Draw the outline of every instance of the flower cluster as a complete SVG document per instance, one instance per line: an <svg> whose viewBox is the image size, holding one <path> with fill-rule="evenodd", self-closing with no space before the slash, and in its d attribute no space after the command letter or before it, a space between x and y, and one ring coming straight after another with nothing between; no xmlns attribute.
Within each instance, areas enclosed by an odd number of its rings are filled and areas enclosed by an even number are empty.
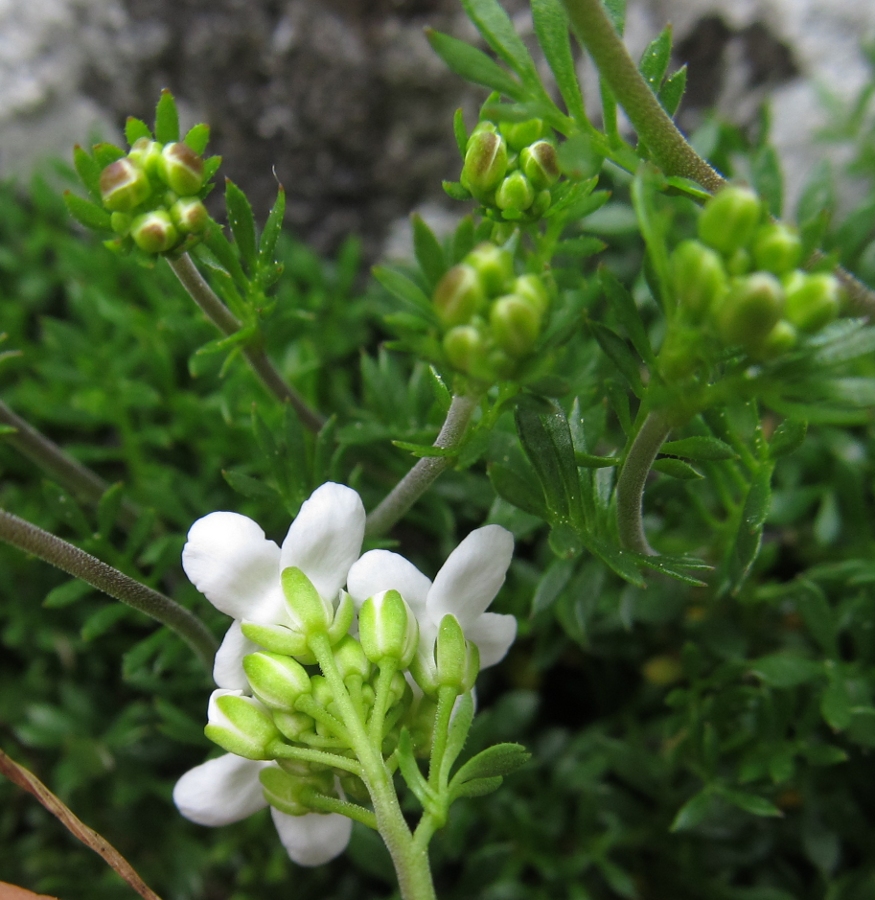
<svg viewBox="0 0 875 900"><path fill-rule="evenodd" d="M338 812L346 797L367 801L367 787L355 773L355 753L332 675L342 682L343 694L365 729L376 730L378 753L392 754L404 726L415 736L429 733L422 720L442 687L451 686L458 696L470 690L479 668L499 662L514 639L517 624L512 616L485 612L504 580L513 549L512 535L498 526L486 526L471 533L450 556L433 582L402 557L381 549L360 555L366 515L357 492L330 482L317 489L303 505L280 548L249 518L230 512L214 512L192 525L182 557L185 573L214 606L234 619L215 658L214 677L218 688L210 698L206 735L228 752L189 771L177 782L173 799L184 816L203 825L226 825L267 806L290 858L303 865L320 865L342 852L350 836L351 820ZM330 672L315 664L320 648L330 647Z"/></svg>
<svg viewBox="0 0 875 900"><path fill-rule="evenodd" d="M802 242L796 230L788 225L765 221L765 211L759 197L747 187L731 185L722 190L705 203L698 220L698 238L680 242L671 255L671 272L680 321L663 356L664 374L670 377L686 375L695 364L695 346L710 334L725 347L741 347L754 361L767 361L793 348L801 334L814 334L838 316L842 302L842 289L834 275L825 273L809 274L798 268L802 255Z"/></svg>
<svg viewBox="0 0 875 900"><path fill-rule="evenodd" d="M435 287L432 299L439 320L444 329L443 347L449 362L456 369L482 381L491 382L514 375L520 361L530 354L542 330L542 325L550 304L549 294L541 278L531 273L515 277L512 253L491 243L483 243L476 247L457 265L448 270Z"/></svg>

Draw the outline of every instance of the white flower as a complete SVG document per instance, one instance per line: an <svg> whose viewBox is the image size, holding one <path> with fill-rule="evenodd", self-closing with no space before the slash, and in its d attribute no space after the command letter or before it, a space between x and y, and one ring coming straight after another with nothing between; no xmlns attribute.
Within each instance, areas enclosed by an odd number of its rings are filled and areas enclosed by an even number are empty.
<svg viewBox="0 0 875 900"><path fill-rule="evenodd" d="M266 538L262 529L250 518L231 512L214 512L195 522L189 533L182 557L183 568L194 585L218 609L235 618L215 658L214 679L219 688L249 691L242 665L243 657L260 649L242 634L241 622L245 620L264 625L293 625L281 586L280 575L283 569L293 567L301 569L325 601L333 604L346 580L349 568L359 555L364 532L365 512L360 497L349 487L327 482L317 489L303 505L280 547Z"/></svg>
<svg viewBox="0 0 875 900"><path fill-rule="evenodd" d="M173 800L183 816L196 823L207 826L223 826L240 820L268 806L259 778L260 770L277 764L272 762L249 760L229 753L191 769L180 778L173 791ZM338 814L311 813L301 816L292 816L271 808L271 815L282 843L293 861L304 866L320 865L341 854L348 844L352 826L352 820Z"/></svg>
<svg viewBox="0 0 875 900"><path fill-rule="evenodd" d="M489 525L471 532L452 553L438 573L433 583L405 558L389 551L375 550L365 553L349 570L348 589L358 608L367 598L386 590L396 589L412 609L420 625L419 656L430 668L434 668L433 651L439 625L444 615L451 614L458 618L467 639L478 645L482 668L493 665L502 659L515 638L517 625L514 616L485 612L504 582L513 552L513 536L499 525Z"/></svg>

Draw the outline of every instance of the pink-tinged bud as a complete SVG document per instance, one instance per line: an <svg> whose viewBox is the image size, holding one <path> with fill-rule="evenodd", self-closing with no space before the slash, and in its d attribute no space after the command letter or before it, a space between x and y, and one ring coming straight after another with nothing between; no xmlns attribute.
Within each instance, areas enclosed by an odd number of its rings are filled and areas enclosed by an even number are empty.
<svg viewBox="0 0 875 900"><path fill-rule="evenodd" d="M537 312L540 318L546 313L550 303L549 295L543 281L535 274L525 274L515 279L511 293L528 302Z"/></svg>
<svg viewBox="0 0 875 900"><path fill-rule="evenodd" d="M130 212L147 199L151 193L151 186L143 169L127 158L121 158L107 166L101 173L99 184L102 202L107 209L113 212Z"/></svg>
<svg viewBox="0 0 875 900"><path fill-rule="evenodd" d="M792 271L801 262L802 244L798 232L789 226L777 223L769 223L758 228L753 240L753 259L758 269L768 271L780 277Z"/></svg>
<svg viewBox="0 0 875 900"><path fill-rule="evenodd" d="M475 268L465 263L453 267L446 272L436 286L433 296L433 301L438 317L444 326L449 327L466 324L479 309L486 305L486 296L481 279Z"/></svg>
<svg viewBox="0 0 875 900"><path fill-rule="evenodd" d="M519 158L520 168L536 190L541 190L551 187L558 180L560 173L557 154L553 145L546 141L537 141L530 146L526 146L521 150Z"/></svg>
<svg viewBox="0 0 875 900"><path fill-rule="evenodd" d="M756 273L735 280L731 285L728 293L716 311L717 324L720 336L727 345L740 344L748 348L759 346L782 316L784 305L784 293L780 283L774 276L766 273Z"/></svg>
<svg viewBox="0 0 875 900"><path fill-rule="evenodd" d="M131 224L131 236L138 247L145 252L151 254L163 253L172 249L177 245L180 236L169 215L164 209L157 209L137 217Z"/></svg>
<svg viewBox="0 0 875 900"><path fill-rule="evenodd" d="M197 193L202 188L204 180L204 168L203 159L199 156L186 144L182 142L174 142L166 145L163 149L161 156L160 178L175 192L181 196L189 196Z"/></svg>
<svg viewBox="0 0 875 900"><path fill-rule="evenodd" d="M813 333L818 331L834 319L840 311L842 296L841 285L833 275L825 273L807 274L796 270L784 280L786 303L785 316L799 330L806 333Z"/></svg>
<svg viewBox="0 0 875 900"><path fill-rule="evenodd" d="M462 172L460 178L461 184L476 197L481 198L498 187L505 175L508 163L507 148L505 141L498 135L485 130L472 135L469 140Z"/></svg>
<svg viewBox="0 0 875 900"><path fill-rule="evenodd" d="M500 123L500 129L508 144L511 149L518 152L547 135L550 130L541 119L531 119L521 122L511 122L505 121Z"/></svg>
<svg viewBox="0 0 875 900"><path fill-rule="evenodd" d="M686 240L677 246L673 252L670 259L672 280L678 305L687 312L691 321L698 322L705 317L718 299L727 291L727 276L720 256L697 240Z"/></svg>
<svg viewBox="0 0 875 900"><path fill-rule="evenodd" d="M476 270L487 294L493 298L508 291L509 283L514 277L512 254L493 243L485 242L480 244L467 254L463 262Z"/></svg>
<svg viewBox="0 0 875 900"><path fill-rule="evenodd" d="M495 203L503 212L517 211L522 213L531 207L535 198L535 192L532 185L523 173L517 170L508 175L502 182L496 191Z"/></svg>
<svg viewBox="0 0 875 900"><path fill-rule="evenodd" d="M705 203L698 221L698 234L700 239L709 246L728 256L738 249L749 244L760 221L762 213L762 205L757 194L749 188L731 185L722 189Z"/></svg>
<svg viewBox="0 0 875 900"><path fill-rule="evenodd" d="M467 373L471 373L483 358L486 351L484 339L479 330L471 325L462 325L451 329L444 337L443 346L445 352L450 363L456 370Z"/></svg>
<svg viewBox="0 0 875 900"><path fill-rule="evenodd" d="M529 301L512 294L497 299L492 305L490 311L490 326L496 344L511 357L520 358L528 354L536 342L540 329L540 316L536 308Z"/></svg>
<svg viewBox="0 0 875 900"><path fill-rule="evenodd" d="M177 200L170 208L170 216L177 228L184 234L199 234L205 230L209 222L209 213L201 201L193 197L184 197Z"/></svg>

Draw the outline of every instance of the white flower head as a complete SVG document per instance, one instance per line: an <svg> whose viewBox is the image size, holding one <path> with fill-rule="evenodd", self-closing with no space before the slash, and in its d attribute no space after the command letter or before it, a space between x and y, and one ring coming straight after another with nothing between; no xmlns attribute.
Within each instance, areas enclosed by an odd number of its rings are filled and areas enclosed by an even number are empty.
<svg viewBox="0 0 875 900"><path fill-rule="evenodd" d="M419 657L425 665L434 668L434 646L441 620L447 613L455 616L464 631L465 637L479 647L481 668L493 665L503 658L515 638L517 625L514 616L485 612L504 582L513 552L513 536L499 525L489 525L471 532L451 554L432 582L404 557L386 550L374 550L364 554L349 570L348 590L358 608L370 597L387 590L397 590L414 612L420 627Z"/></svg>

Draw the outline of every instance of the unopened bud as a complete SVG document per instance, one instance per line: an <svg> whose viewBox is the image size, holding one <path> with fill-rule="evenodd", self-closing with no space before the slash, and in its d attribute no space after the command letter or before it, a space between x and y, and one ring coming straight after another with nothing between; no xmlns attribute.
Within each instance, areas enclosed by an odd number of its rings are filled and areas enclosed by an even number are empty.
<svg viewBox="0 0 875 900"><path fill-rule="evenodd" d="M777 223L769 223L758 228L754 237L752 250L754 261L758 269L769 271L778 276L782 276L792 271L800 262L802 251L802 244L798 232L789 226Z"/></svg>
<svg viewBox="0 0 875 900"><path fill-rule="evenodd" d="M541 278L533 274L525 274L515 279L511 293L521 298L530 304L541 317L546 313L550 303L549 295Z"/></svg>
<svg viewBox="0 0 875 900"><path fill-rule="evenodd" d="M535 192L533 186L522 172L518 170L508 175L501 183L496 192L495 203L498 208L505 212L513 210L523 212L531 207L535 198Z"/></svg>
<svg viewBox="0 0 875 900"><path fill-rule="evenodd" d="M780 319L762 341L750 350L751 354L757 361L767 361L775 359L793 348L797 339L797 330L787 319Z"/></svg>
<svg viewBox="0 0 875 900"><path fill-rule="evenodd" d="M186 144L182 142L175 142L165 145L162 151L159 172L161 179L175 192L181 196L189 196L197 193L203 187L204 179L204 168L203 159L199 156Z"/></svg>
<svg viewBox="0 0 875 900"><path fill-rule="evenodd" d="M184 234L197 234L205 230L209 222L209 215L205 206L199 199L192 197L184 197L177 200L170 208L171 219L180 231Z"/></svg>
<svg viewBox="0 0 875 900"><path fill-rule="evenodd" d="M407 668L417 650L419 634L418 623L413 613L398 591L389 589L366 599L359 612L359 632L362 647L367 658L374 664L379 664L388 658L397 660L400 668Z"/></svg>
<svg viewBox="0 0 875 900"><path fill-rule="evenodd" d="M523 357L531 351L540 332L540 316L536 307L526 300L513 294L498 298L492 305L490 311L490 326L496 344L510 356L516 358Z"/></svg>
<svg viewBox="0 0 875 900"><path fill-rule="evenodd" d="M239 756L256 760L270 758L267 749L280 735L267 710L255 699L244 696L241 691L215 690L210 697L208 712L208 723L204 730L206 736L224 749Z"/></svg>
<svg viewBox="0 0 875 900"><path fill-rule="evenodd" d="M784 294L780 284L774 276L766 273L756 273L734 280L728 293L716 311L717 323L721 338L728 345L741 344L747 348L760 344L780 319L784 308Z"/></svg>
<svg viewBox="0 0 875 900"><path fill-rule="evenodd" d="M514 278L512 254L493 243L485 242L480 244L467 254L463 262L476 270L487 294L491 296L497 296L506 292L510 281Z"/></svg>
<svg viewBox="0 0 875 900"><path fill-rule="evenodd" d="M463 325L454 328L447 332L443 341L443 348L452 367L462 372L470 373L485 353L485 341L479 330L471 325Z"/></svg>
<svg viewBox="0 0 875 900"><path fill-rule="evenodd" d="M476 269L463 263L452 267L445 273L436 286L433 296L433 302L440 321L446 326L462 325L470 321L471 317L485 304L486 298L482 282Z"/></svg>
<svg viewBox="0 0 875 900"><path fill-rule="evenodd" d="M163 181L160 173L163 167L162 157L163 145L144 136L135 142L128 154L128 158L143 169L149 177Z"/></svg>
<svg viewBox="0 0 875 900"><path fill-rule="evenodd" d="M746 187L731 185L722 189L705 203L698 221L698 234L701 240L711 247L727 255L749 243L760 220L762 212L762 206L759 198L754 191Z"/></svg>
<svg viewBox="0 0 875 900"><path fill-rule="evenodd" d="M521 169L536 190L540 190L551 187L558 180L560 173L557 153L555 147L547 141L537 141L532 144L523 148L520 153L519 161Z"/></svg>
<svg viewBox="0 0 875 900"><path fill-rule="evenodd" d="M806 274L797 270L787 277L784 282L786 301L785 314L787 319L801 331L807 333L813 333L824 327L838 315L841 306L842 288L835 276L826 273Z"/></svg>
<svg viewBox="0 0 875 900"><path fill-rule="evenodd" d="M305 792L316 789L321 793L331 792L333 779L327 780L309 773L302 776L292 774L277 766L269 766L258 772L265 798L270 805L281 812L294 816L302 816L314 811L304 803Z"/></svg>
<svg viewBox="0 0 875 900"><path fill-rule="evenodd" d="M309 694L311 690L310 677L304 668L296 661L287 656L266 652L258 652L244 657L243 667L253 693L257 699L270 709L293 710L297 699L304 694Z"/></svg>
<svg viewBox="0 0 875 900"><path fill-rule="evenodd" d="M358 676L364 681L370 677L371 666L360 642L350 635L345 635L333 648L334 659L341 676L345 680L351 676Z"/></svg>
<svg viewBox="0 0 875 900"><path fill-rule="evenodd" d="M507 148L504 140L497 134L487 131L473 133L468 142L463 169L460 178L462 185L477 197L482 197L498 187L505 175L508 163Z"/></svg>
<svg viewBox="0 0 875 900"><path fill-rule="evenodd" d="M528 211L530 217L540 217L544 215L550 207L552 203L552 195L548 189L543 189L536 194L534 202Z"/></svg>
<svg viewBox="0 0 875 900"><path fill-rule="evenodd" d="M454 687L458 693L465 693L472 688L480 669L479 650L476 645L466 640L461 626L455 616L448 614L443 617L439 626L435 647L435 678L438 686Z"/></svg>
<svg viewBox="0 0 875 900"><path fill-rule="evenodd" d="M163 253L171 250L177 245L180 236L168 213L161 208L138 216L131 224L130 234L138 247L145 252L151 254Z"/></svg>
<svg viewBox="0 0 875 900"><path fill-rule="evenodd" d="M548 133L548 128L541 119L531 119L521 122L512 122L504 121L500 123L500 130L510 148L518 152L537 141Z"/></svg>
<svg viewBox="0 0 875 900"><path fill-rule="evenodd" d="M720 256L697 240L686 240L677 246L671 256L671 272L676 298L680 306L687 311L692 322L699 322L705 317L716 301L725 293L727 286L727 276Z"/></svg>
<svg viewBox="0 0 875 900"><path fill-rule="evenodd" d="M300 741L303 735L315 734L315 721L308 715L301 712L291 712L275 710L272 717L275 724L283 736L293 741Z"/></svg>
<svg viewBox="0 0 875 900"><path fill-rule="evenodd" d="M100 175L99 186L103 204L109 211L125 213L132 211L149 197L152 189L145 171L131 160L125 157L117 160L104 168Z"/></svg>
<svg viewBox="0 0 875 900"><path fill-rule="evenodd" d="M281 583L287 607L298 630L306 636L327 631L334 621L334 609L331 603L323 599L305 573L297 567L288 567L281 572Z"/></svg>
<svg viewBox="0 0 875 900"><path fill-rule="evenodd" d="M114 212L111 216L111 227L114 232L122 236L126 236L130 231L131 225L133 220L132 216L126 213L118 212Z"/></svg>

